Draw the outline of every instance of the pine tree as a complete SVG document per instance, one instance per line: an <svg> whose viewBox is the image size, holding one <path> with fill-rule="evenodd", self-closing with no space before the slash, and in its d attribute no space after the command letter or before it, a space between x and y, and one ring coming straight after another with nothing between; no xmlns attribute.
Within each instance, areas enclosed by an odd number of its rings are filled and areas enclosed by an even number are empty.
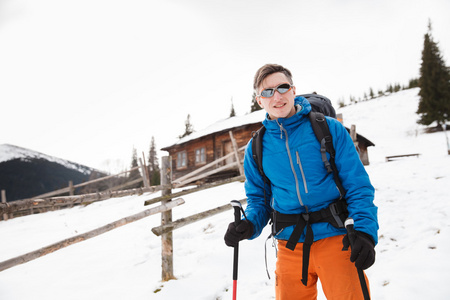
<svg viewBox="0 0 450 300"><path fill-rule="evenodd" d="M373 99L375 96L372 88L371 87L369 93L370 99Z"/></svg>
<svg viewBox="0 0 450 300"><path fill-rule="evenodd" d="M160 171L159 164L157 156L156 146L155 141L153 136L152 136L150 148L149 152L148 165L149 175L150 179L150 183L152 186L159 185L160 185Z"/></svg>
<svg viewBox="0 0 450 300"><path fill-rule="evenodd" d="M251 112L254 112L262 109L257 102L256 97L256 92L254 91L252 95L252 99Z"/></svg>
<svg viewBox="0 0 450 300"><path fill-rule="evenodd" d="M351 94L350 96L350 103L353 104L356 102L355 96L354 98Z"/></svg>
<svg viewBox="0 0 450 300"><path fill-rule="evenodd" d="M231 108L230 117L232 117L236 116L235 110L234 107L233 100L231 97Z"/></svg>
<svg viewBox="0 0 450 300"><path fill-rule="evenodd" d="M180 139L189 135L194 132L193 127L190 120L190 115L189 113L185 122L185 132L181 135L179 137Z"/></svg>
<svg viewBox="0 0 450 300"><path fill-rule="evenodd" d="M394 89L392 85L393 84L389 84L389 86L387 88L386 92L391 93L393 93Z"/></svg>
<svg viewBox="0 0 450 300"><path fill-rule="evenodd" d="M417 113L421 116L417 123L425 125L429 125L435 121L437 122L437 126L440 127L447 121L450 115L450 72L441 55L437 44L433 39L431 32L431 21L429 21L428 30L424 37L424 47L422 53L422 61L420 71L419 85L420 89L419 95L420 99Z"/></svg>
<svg viewBox="0 0 450 300"><path fill-rule="evenodd" d="M415 79L410 79L409 82L408 89L419 87L419 79L417 78L413 78Z"/></svg>
<svg viewBox="0 0 450 300"><path fill-rule="evenodd" d="M131 181L137 179L141 177L139 170L140 169L133 169L135 170L131 170L128 177L129 181ZM131 169L138 167L137 154L136 148L133 147L132 156ZM136 188L141 186L140 184L136 184L136 185L131 186L131 188Z"/></svg>

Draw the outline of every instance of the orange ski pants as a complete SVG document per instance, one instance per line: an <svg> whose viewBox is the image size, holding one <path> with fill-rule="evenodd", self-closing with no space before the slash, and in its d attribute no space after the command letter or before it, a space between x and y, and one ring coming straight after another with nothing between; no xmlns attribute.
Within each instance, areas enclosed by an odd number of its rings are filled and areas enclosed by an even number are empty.
<svg viewBox="0 0 450 300"><path fill-rule="evenodd" d="M275 286L277 300L310 300L317 299L317 281L319 277L325 295L328 300L347 300L364 299L356 267L350 260L350 249L347 251L342 251L343 245L342 240L344 235L340 235L316 241L311 245L310 256L308 282L306 287L301 281L302 275L302 265L303 243L298 243L294 251L286 248L286 241L278 240L278 252L276 266L276 281ZM369 284L366 275L365 277L368 288Z"/></svg>

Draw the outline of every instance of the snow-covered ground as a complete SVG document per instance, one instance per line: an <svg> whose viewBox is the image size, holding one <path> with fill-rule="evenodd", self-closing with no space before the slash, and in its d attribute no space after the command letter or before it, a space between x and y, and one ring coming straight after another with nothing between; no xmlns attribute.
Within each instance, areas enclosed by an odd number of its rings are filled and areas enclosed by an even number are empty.
<svg viewBox="0 0 450 300"><path fill-rule="evenodd" d="M377 247L377 262L367 272L371 283L372 299L449 299L450 287L447 283L450 267L450 206L449 202L450 162L444 133L422 134L422 127L416 124L417 88L341 109L346 127L355 123L359 132L377 145L369 149L370 166L366 166L376 189L376 203L379 208L379 243ZM233 250L224 245L223 236L227 226L234 218L231 210L174 231L174 272L177 279L161 283L161 240L150 229L160 224L160 215L155 215L127 225L86 241L68 247L30 262L0 272L0 300L55 299L156 299L195 299L206 300L231 299ZM81 207L28 216L0 222L0 235L1 241L0 262L150 208L143 205L144 201L159 194L146 194L109 200ZM264 262L264 244L268 231L268 227L261 237L253 241L243 241L240 247L238 299L274 299L274 279L267 279ZM242 183L238 182L182 197L187 203L172 210L174 220L245 197ZM411 157L385 163L385 155L420 153L419 157ZM275 267L275 250L267 242L269 271L272 275ZM318 299L325 299L322 293Z"/></svg>

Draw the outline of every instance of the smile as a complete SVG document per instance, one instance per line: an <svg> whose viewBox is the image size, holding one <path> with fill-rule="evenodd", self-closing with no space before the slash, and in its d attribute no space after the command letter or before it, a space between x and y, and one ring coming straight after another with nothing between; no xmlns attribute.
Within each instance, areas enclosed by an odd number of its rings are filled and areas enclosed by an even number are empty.
<svg viewBox="0 0 450 300"><path fill-rule="evenodd" d="M287 104L281 104L273 106L276 108L280 108L286 105Z"/></svg>

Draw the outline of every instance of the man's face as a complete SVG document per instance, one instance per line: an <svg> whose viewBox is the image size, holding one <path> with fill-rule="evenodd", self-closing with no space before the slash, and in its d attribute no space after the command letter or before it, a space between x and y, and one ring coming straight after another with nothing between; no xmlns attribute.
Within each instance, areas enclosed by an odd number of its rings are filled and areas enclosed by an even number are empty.
<svg viewBox="0 0 450 300"><path fill-rule="evenodd" d="M269 114L270 118L274 120L280 118L289 118L295 114L294 102L295 94L295 87L292 87L290 90L282 94L276 90L272 96L267 98L260 96L257 99L258 104ZM270 75L265 78L262 83L258 88L257 94L261 94L264 89L275 88L284 83L289 83L288 78L282 73L278 72Z"/></svg>

